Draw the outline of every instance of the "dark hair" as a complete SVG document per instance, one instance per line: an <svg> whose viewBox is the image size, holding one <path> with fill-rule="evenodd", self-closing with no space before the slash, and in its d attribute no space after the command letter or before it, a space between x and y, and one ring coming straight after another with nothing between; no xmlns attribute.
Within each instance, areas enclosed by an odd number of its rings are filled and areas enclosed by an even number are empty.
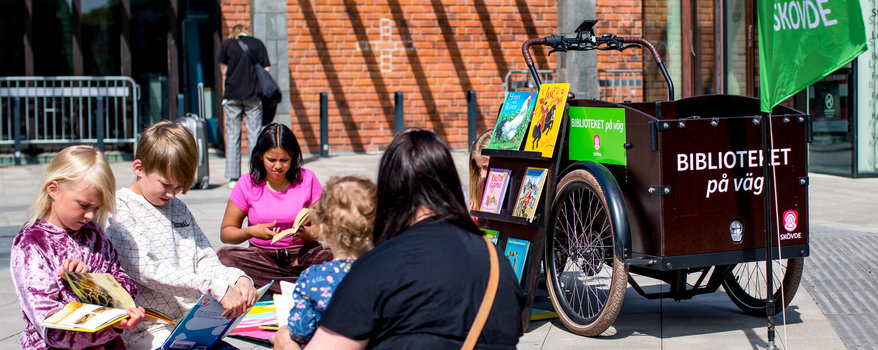
<svg viewBox="0 0 878 350"><path fill-rule="evenodd" d="M447 222L478 235L480 231L470 217L465 203L461 184L447 144L432 132L418 129L412 129L396 134L381 159L377 181L377 202L373 241L376 246L400 234L408 228L408 222L415 214L418 207L423 206L432 211L437 220Z"/></svg>
<svg viewBox="0 0 878 350"><path fill-rule="evenodd" d="M271 123L263 128L258 137L256 146L252 150L250 158L250 174L253 184L258 185L264 183L267 171L262 160L262 156L270 149L278 147L286 151L291 156L291 164L290 168L285 175L286 179L294 186L302 182L301 170L303 163L302 153L296 137L292 131L287 126L276 123Z"/></svg>

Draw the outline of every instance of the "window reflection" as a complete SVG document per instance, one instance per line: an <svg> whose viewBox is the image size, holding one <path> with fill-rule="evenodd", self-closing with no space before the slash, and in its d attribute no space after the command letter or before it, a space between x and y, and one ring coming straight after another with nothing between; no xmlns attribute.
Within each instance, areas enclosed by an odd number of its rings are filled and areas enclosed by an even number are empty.
<svg viewBox="0 0 878 350"><path fill-rule="evenodd" d="M120 55L120 26L118 22L119 6L119 0L81 0L81 23L83 70L84 75L102 76L121 75Z"/></svg>
<svg viewBox="0 0 878 350"><path fill-rule="evenodd" d="M33 46L34 74L38 76L48 76L73 75L73 66L72 43L73 37L72 14L72 5L70 1L60 0L55 1L44 0L36 2L32 8Z"/></svg>

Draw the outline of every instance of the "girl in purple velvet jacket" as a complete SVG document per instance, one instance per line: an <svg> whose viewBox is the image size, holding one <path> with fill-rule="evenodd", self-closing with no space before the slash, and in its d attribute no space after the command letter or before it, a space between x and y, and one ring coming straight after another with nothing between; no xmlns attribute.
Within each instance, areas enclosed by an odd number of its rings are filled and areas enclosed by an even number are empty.
<svg viewBox="0 0 878 350"><path fill-rule="evenodd" d="M21 334L20 343L22 349L36 349L59 348L76 349L97 348L116 349L125 347L120 335L123 329L131 329L139 324L145 313L143 308L131 308L127 310L130 317L94 333L78 332L39 327L42 321L68 303L79 300L62 278L64 271L78 272L109 273L133 296L137 293L136 287L117 260L115 251L102 232L109 213L113 212L115 205L115 178L103 154L90 146L71 146L61 151L49 164L45 178L37 194L32 210L33 214L13 241L10 257L10 272L26 325Z"/></svg>

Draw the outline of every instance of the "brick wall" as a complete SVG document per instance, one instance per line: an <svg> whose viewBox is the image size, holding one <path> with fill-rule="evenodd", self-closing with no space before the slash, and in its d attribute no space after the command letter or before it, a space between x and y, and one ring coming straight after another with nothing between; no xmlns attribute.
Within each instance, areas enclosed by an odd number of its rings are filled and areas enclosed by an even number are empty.
<svg viewBox="0 0 878 350"><path fill-rule="evenodd" d="M319 153L319 93L328 92L330 152L381 150L391 139L394 127L394 92L403 92L406 125L433 129L454 148L467 148L466 92L472 90L478 95L478 132L492 128L504 93L502 85L507 71L526 69L520 51L520 44L528 38L545 36L557 32L557 1L551 0L288 0L287 5L290 70L291 125L306 153ZM668 52L668 21L669 5L667 0L597 0L597 33L644 37L653 42L670 70L679 68L680 53ZM648 52L634 47L624 52L598 51L598 70L631 69L639 71L633 79L641 81L622 96L606 87L601 87L601 96L609 101L667 99L665 81ZM714 9L710 0L696 0L697 41L700 66L696 74L695 93L702 94L715 89ZM221 0L224 36L237 23L249 24L249 0ZM533 54L539 69L555 69L555 60L547 58L545 49ZM682 89L684 82L675 80L676 90Z"/></svg>
<svg viewBox="0 0 878 350"><path fill-rule="evenodd" d="M596 26L596 35L611 34L623 36L643 37L643 19L642 14L643 0L596 0L596 16L599 21ZM641 71L644 67L643 60L644 49L633 48L622 52L614 51L597 51L598 70L620 69ZM625 100L638 101L642 100L643 90L642 85L625 88L623 92L606 86L601 88L601 98L616 102L621 102ZM642 79L641 73L631 76L617 73L615 77L619 79ZM602 75L601 79L613 79L613 75L606 76Z"/></svg>
<svg viewBox="0 0 878 350"><path fill-rule="evenodd" d="M287 3L290 68L291 125L306 153L319 153L319 92L328 92L330 152L381 150L390 142L394 127L394 92L403 92L406 125L433 129L454 148L467 148L467 118L466 91L475 90L478 101L478 132L492 127L504 95L502 84L507 71L526 69L520 51L520 44L528 38L545 36L556 32L556 0L541 0L292 0ZM222 0L223 24L225 34L233 25L249 19L248 0ZM533 55L540 68L554 69L554 60L548 60L544 52Z"/></svg>
<svg viewBox="0 0 878 350"><path fill-rule="evenodd" d="M668 32L668 0L645 0L642 13L644 21L644 38L652 42L661 56L668 71L672 68L668 63L672 60L679 60L679 57L669 57L668 46L669 33ZM643 81L645 101L666 100L668 95L666 81L655 63L653 58L644 54L645 65L644 66ZM681 89L681 82L675 82L676 89Z"/></svg>

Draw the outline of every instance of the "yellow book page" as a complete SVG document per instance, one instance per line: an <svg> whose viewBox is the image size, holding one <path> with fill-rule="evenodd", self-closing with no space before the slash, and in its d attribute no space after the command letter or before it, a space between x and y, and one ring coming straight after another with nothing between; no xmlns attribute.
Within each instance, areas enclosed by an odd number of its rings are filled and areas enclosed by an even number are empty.
<svg viewBox="0 0 878 350"><path fill-rule="evenodd" d="M540 152L543 158L551 158L554 152L557 136L560 129L562 127L561 122L566 104L567 95L569 88L569 83L557 83L553 84L542 84L540 90L529 128L525 147L525 151Z"/></svg>
<svg viewBox="0 0 878 350"><path fill-rule="evenodd" d="M76 302L71 302L63 308L43 321L40 326L44 327L93 333L128 317L126 311L110 307L87 304Z"/></svg>
<svg viewBox="0 0 878 350"><path fill-rule="evenodd" d="M124 310L135 305L133 298L128 293L115 279L112 274L106 273L80 273L66 272L65 276L72 289L81 301L97 305L103 305Z"/></svg>

